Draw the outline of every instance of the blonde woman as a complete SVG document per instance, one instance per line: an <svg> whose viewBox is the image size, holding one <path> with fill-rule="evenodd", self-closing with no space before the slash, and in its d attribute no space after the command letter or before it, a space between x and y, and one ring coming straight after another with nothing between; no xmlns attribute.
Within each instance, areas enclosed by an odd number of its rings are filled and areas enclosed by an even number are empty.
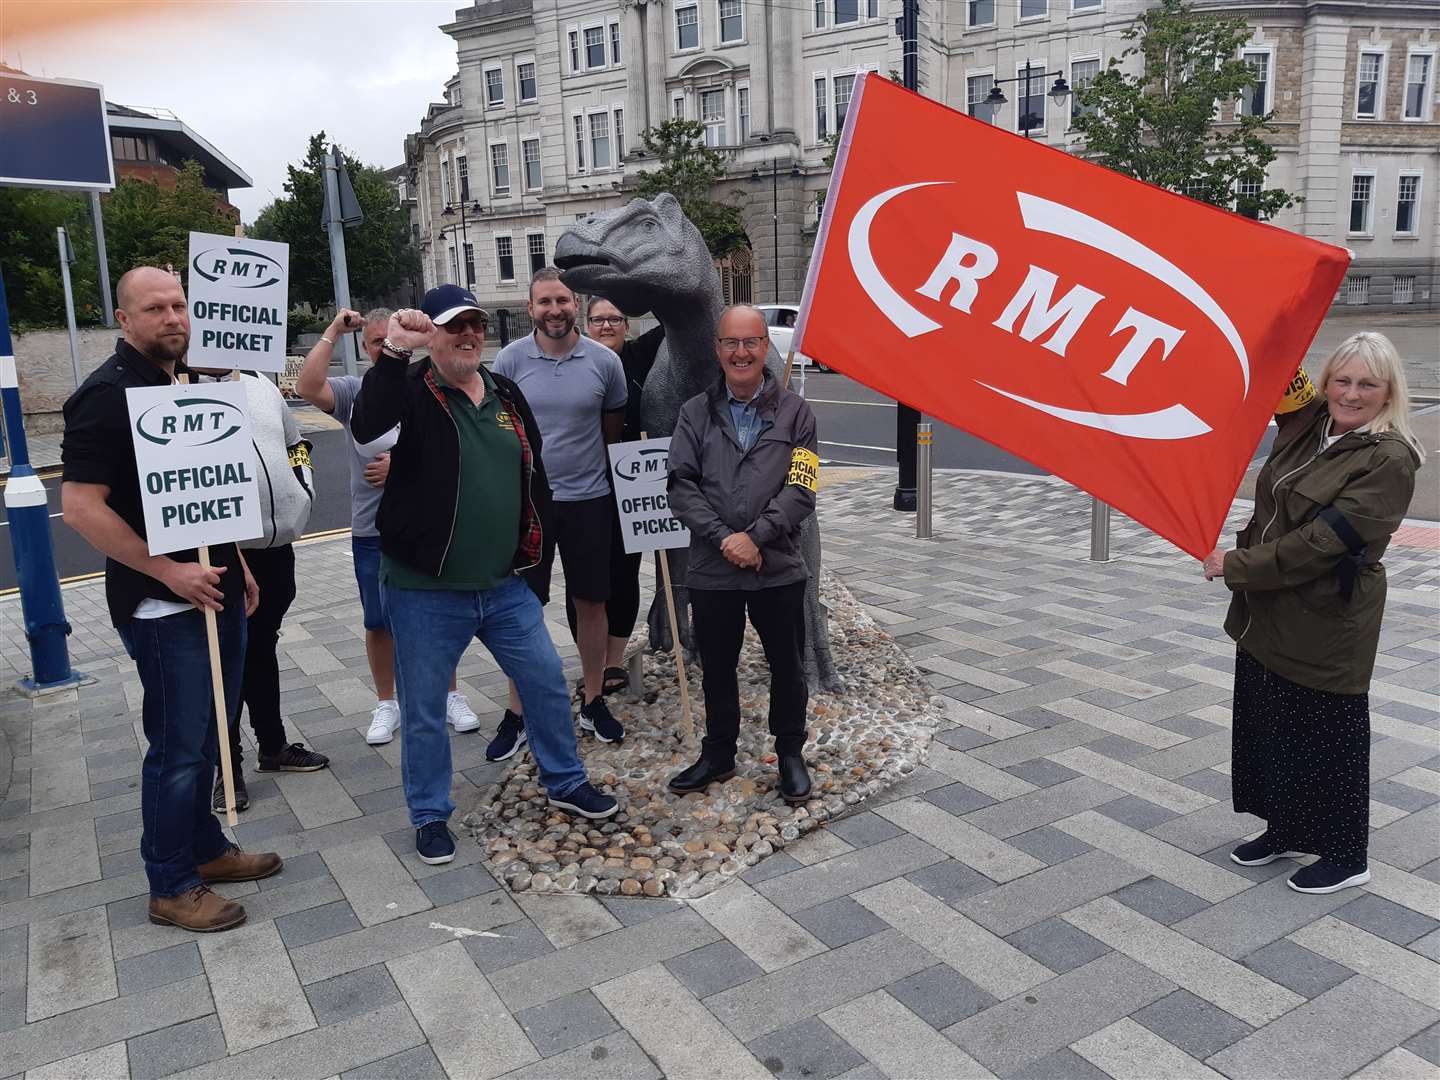
<svg viewBox="0 0 1440 1080"><path fill-rule="evenodd" d="M1257 480L1254 516L1231 551L1215 550L1203 561L1206 579L1222 578L1233 594L1224 629L1237 643L1233 718L1232 778L1234 809L1266 820L1267 832L1233 850L1232 860L1248 867L1313 853L1318 859L1290 876L1289 886L1304 893L1329 893L1368 882L1369 727L1368 694L1386 596L1386 575L1380 558L1407 511L1424 450L1409 428L1409 395L1403 368L1392 343L1379 333L1361 332L1345 340L1323 365L1318 395L1302 370L1281 403L1275 445Z"/></svg>

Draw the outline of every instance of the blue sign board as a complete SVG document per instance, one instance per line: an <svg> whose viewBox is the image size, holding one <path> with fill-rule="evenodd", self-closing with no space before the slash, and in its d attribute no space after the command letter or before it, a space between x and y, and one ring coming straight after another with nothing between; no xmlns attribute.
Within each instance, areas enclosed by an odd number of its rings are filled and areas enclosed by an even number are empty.
<svg viewBox="0 0 1440 1080"><path fill-rule="evenodd" d="M103 88L97 84L64 80L41 79L0 71L0 185L11 185L110 190L115 186Z"/></svg>

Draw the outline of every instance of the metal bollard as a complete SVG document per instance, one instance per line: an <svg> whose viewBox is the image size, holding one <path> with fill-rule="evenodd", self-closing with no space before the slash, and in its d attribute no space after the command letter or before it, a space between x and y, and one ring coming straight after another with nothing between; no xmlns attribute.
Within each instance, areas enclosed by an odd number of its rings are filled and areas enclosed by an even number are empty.
<svg viewBox="0 0 1440 1080"><path fill-rule="evenodd" d="M933 494L932 471L932 425L928 422L917 423L916 436L917 451L916 468L916 539L929 539L932 535L932 500Z"/></svg>
<svg viewBox="0 0 1440 1080"><path fill-rule="evenodd" d="M1110 507L1099 499L1092 496L1091 521L1091 561L1105 562L1110 560L1109 541Z"/></svg>

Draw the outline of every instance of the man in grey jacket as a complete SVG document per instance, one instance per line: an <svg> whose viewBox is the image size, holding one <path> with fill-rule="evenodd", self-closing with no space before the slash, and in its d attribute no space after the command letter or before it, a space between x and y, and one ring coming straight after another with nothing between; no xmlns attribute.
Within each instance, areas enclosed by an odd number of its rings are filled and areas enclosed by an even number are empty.
<svg viewBox="0 0 1440 1080"><path fill-rule="evenodd" d="M685 402L670 444L668 490L671 510L692 532L687 576L702 667L707 726L699 761L670 780L669 787L677 793L696 791L733 776L740 717L737 668L747 613L759 636L771 671L769 725L776 742L781 795L791 804L808 800L812 786L803 757L808 691L804 673L804 588L809 574L799 546L802 523L814 512L819 466L815 418L804 399L787 390L764 366L770 342L763 314L749 305L734 305L722 314L715 348L723 377L709 390Z"/></svg>

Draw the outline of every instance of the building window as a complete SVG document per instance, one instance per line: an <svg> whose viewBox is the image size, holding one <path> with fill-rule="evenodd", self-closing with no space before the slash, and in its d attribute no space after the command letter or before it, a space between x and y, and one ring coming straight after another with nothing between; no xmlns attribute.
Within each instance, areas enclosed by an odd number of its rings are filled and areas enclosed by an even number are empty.
<svg viewBox="0 0 1440 1080"><path fill-rule="evenodd" d="M814 28L818 30L826 27L827 0L814 0Z"/></svg>
<svg viewBox="0 0 1440 1080"><path fill-rule="evenodd" d="M706 147L716 147L726 145L726 135L725 94L724 90L701 90L700 95L700 118L704 126L704 139Z"/></svg>
<svg viewBox="0 0 1440 1080"><path fill-rule="evenodd" d="M465 286L468 290L472 288L475 280L475 263L474 246L468 242L463 245L464 254L465 280Z"/></svg>
<svg viewBox="0 0 1440 1080"><path fill-rule="evenodd" d="M449 98L449 103L453 106L458 106L463 104L463 96L462 83L457 80L453 87L450 89Z"/></svg>
<svg viewBox="0 0 1440 1080"><path fill-rule="evenodd" d="M1269 52L1244 52L1242 56L1243 61L1250 69L1255 79L1254 83L1243 91L1239 113L1244 116L1263 117L1269 112L1268 101L1270 56Z"/></svg>
<svg viewBox="0 0 1440 1080"><path fill-rule="evenodd" d="M623 161L626 150L624 138L624 118L622 109L617 108L613 110L614 136L614 142L616 154L617 164Z"/></svg>
<svg viewBox="0 0 1440 1080"><path fill-rule="evenodd" d="M510 187L507 144L498 143L490 145L490 153L494 195L508 194Z"/></svg>
<svg viewBox="0 0 1440 1080"><path fill-rule="evenodd" d="M856 76L852 75L838 75L834 77L834 129L837 133L842 129L852 94L853 86Z"/></svg>
<svg viewBox="0 0 1440 1080"><path fill-rule="evenodd" d="M871 19L875 19L879 18L879 0L867 0L866 7L867 18Z"/></svg>
<svg viewBox="0 0 1440 1080"><path fill-rule="evenodd" d="M1258 203L1262 188L1262 178L1244 178L1236 181L1234 190L1235 196L1234 208L1237 213L1250 218L1258 218Z"/></svg>
<svg viewBox="0 0 1440 1080"><path fill-rule="evenodd" d="M829 135L828 117L829 113L828 103L827 80L823 77L817 77L814 81L815 114L816 122L816 142L823 142Z"/></svg>
<svg viewBox="0 0 1440 1080"><path fill-rule="evenodd" d="M1081 116L1093 114L1097 109L1094 105L1082 105L1079 99L1079 90L1093 82L1099 73L1100 63L1099 59L1072 60L1070 83L1072 90L1071 99L1071 121Z"/></svg>
<svg viewBox="0 0 1440 1080"><path fill-rule="evenodd" d="M1344 290L1344 297L1346 305L1363 305L1368 304L1369 288L1369 277L1351 277L1346 280Z"/></svg>
<svg viewBox="0 0 1440 1080"><path fill-rule="evenodd" d="M448 250L450 265L450 281L460 281L460 271L459 254L456 247L452 243L448 245Z"/></svg>
<svg viewBox="0 0 1440 1080"><path fill-rule="evenodd" d="M503 70L497 67L484 70L485 94L487 107L504 106Z"/></svg>
<svg viewBox="0 0 1440 1080"><path fill-rule="evenodd" d="M675 8L677 39L677 51L681 51L699 48L700 43L699 26L699 8L694 5Z"/></svg>
<svg viewBox="0 0 1440 1080"><path fill-rule="evenodd" d="M586 172L586 164L584 118L580 115L576 115L572 118L573 122L577 172Z"/></svg>
<svg viewBox="0 0 1440 1080"><path fill-rule="evenodd" d="M991 119L989 112L989 107L984 104L994 84L994 76L989 74L968 77L966 81L967 89L967 115L988 121Z"/></svg>
<svg viewBox="0 0 1440 1080"><path fill-rule="evenodd" d="M521 102L534 102L537 98L536 64L532 62L523 62L517 65L517 75L519 90L519 98Z"/></svg>
<svg viewBox="0 0 1440 1080"><path fill-rule="evenodd" d="M590 134L591 167L596 170L609 168L611 164L611 155L609 119L606 113L596 113L589 116Z"/></svg>
<svg viewBox="0 0 1440 1080"><path fill-rule="evenodd" d="M743 11L742 0L719 0L720 43L741 42L744 38Z"/></svg>
<svg viewBox="0 0 1440 1080"><path fill-rule="evenodd" d="M1370 174L1354 174L1352 178L1352 186L1349 233L1367 235L1371 233L1371 216L1374 176Z"/></svg>
<svg viewBox="0 0 1440 1080"><path fill-rule="evenodd" d="M514 282L515 274L512 239L507 236L497 236L495 240L496 246L497 267L498 279L502 282Z"/></svg>
<svg viewBox="0 0 1440 1080"><path fill-rule="evenodd" d="M1395 233L1402 235L1415 235L1417 231L1420 178L1419 174L1403 174L1399 177L1395 218Z"/></svg>
<svg viewBox="0 0 1440 1080"><path fill-rule="evenodd" d="M992 26L995 22L995 0L967 0L967 25L971 27Z"/></svg>
<svg viewBox="0 0 1440 1080"><path fill-rule="evenodd" d="M1071 9L1076 12L1083 11L1092 11L1101 9L1102 5L1102 0L1072 0Z"/></svg>
<svg viewBox="0 0 1440 1080"><path fill-rule="evenodd" d="M1433 57L1429 54L1414 53L1408 57L1403 115L1405 119L1425 119L1427 114L1430 74Z"/></svg>
<svg viewBox="0 0 1440 1080"><path fill-rule="evenodd" d="M122 161L147 162L159 160L154 139L149 136L112 136L112 152L115 159Z"/></svg>
<svg viewBox="0 0 1440 1080"><path fill-rule="evenodd" d="M1032 63L1029 68L1030 78L1025 80L1026 67L1017 68L1017 74L1022 78L1016 85L1017 108L1016 112L1017 126L1016 130L1020 132L1043 133L1045 128L1045 98L1046 87L1043 73L1046 69L1043 65Z"/></svg>
<svg viewBox="0 0 1440 1080"><path fill-rule="evenodd" d="M456 171L459 200L466 203L470 197L468 170L468 160L466 156L458 156L456 160Z"/></svg>
<svg viewBox="0 0 1440 1080"><path fill-rule="evenodd" d="M859 0L833 0L834 26L848 25L859 21Z"/></svg>
<svg viewBox="0 0 1440 1080"><path fill-rule="evenodd" d="M619 66L621 62L621 30L619 22L610 22L609 27L610 49L612 66Z"/></svg>
<svg viewBox="0 0 1440 1080"><path fill-rule="evenodd" d="M585 46L585 61L587 70L605 67L606 60L605 37L603 26L585 28L584 32Z"/></svg>
<svg viewBox="0 0 1440 1080"><path fill-rule="evenodd" d="M440 175L441 203L448 206L451 202L451 192L453 188L450 162L447 158L441 161Z"/></svg>
<svg viewBox="0 0 1440 1080"><path fill-rule="evenodd" d="M522 156L526 189L532 191L540 190L542 186L542 171L540 153L540 143L538 139L527 139L522 142Z"/></svg>
<svg viewBox="0 0 1440 1080"><path fill-rule="evenodd" d="M1393 278L1392 291L1392 304L1412 304L1414 300L1415 275L1397 275Z"/></svg>
<svg viewBox="0 0 1440 1080"><path fill-rule="evenodd" d="M527 248L529 259L529 266L531 276L547 266L546 251L546 239L544 233L529 233L527 237Z"/></svg>
<svg viewBox="0 0 1440 1080"><path fill-rule="evenodd" d="M1019 9L1019 19L1043 18L1048 12L1047 0L1020 0Z"/></svg>
<svg viewBox="0 0 1440 1080"><path fill-rule="evenodd" d="M570 30L568 33L568 39L570 59L570 64L572 72L577 72L581 70L580 47L579 30Z"/></svg>
<svg viewBox="0 0 1440 1080"><path fill-rule="evenodd" d="M737 92L738 130L739 142L743 144L748 141L751 133L750 92L749 87L739 87Z"/></svg>
<svg viewBox="0 0 1440 1080"><path fill-rule="evenodd" d="M1384 58L1384 54L1377 52L1361 52L1359 60L1357 79L1357 93L1355 113L1357 118L1376 118L1380 96Z"/></svg>
<svg viewBox="0 0 1440 1080"><path fill-rule="evenodd" d="M683 120L685 116L685 100L683 94L677 94L672 97L671 106L671 115L673 119L679 120Z"/></svg>

